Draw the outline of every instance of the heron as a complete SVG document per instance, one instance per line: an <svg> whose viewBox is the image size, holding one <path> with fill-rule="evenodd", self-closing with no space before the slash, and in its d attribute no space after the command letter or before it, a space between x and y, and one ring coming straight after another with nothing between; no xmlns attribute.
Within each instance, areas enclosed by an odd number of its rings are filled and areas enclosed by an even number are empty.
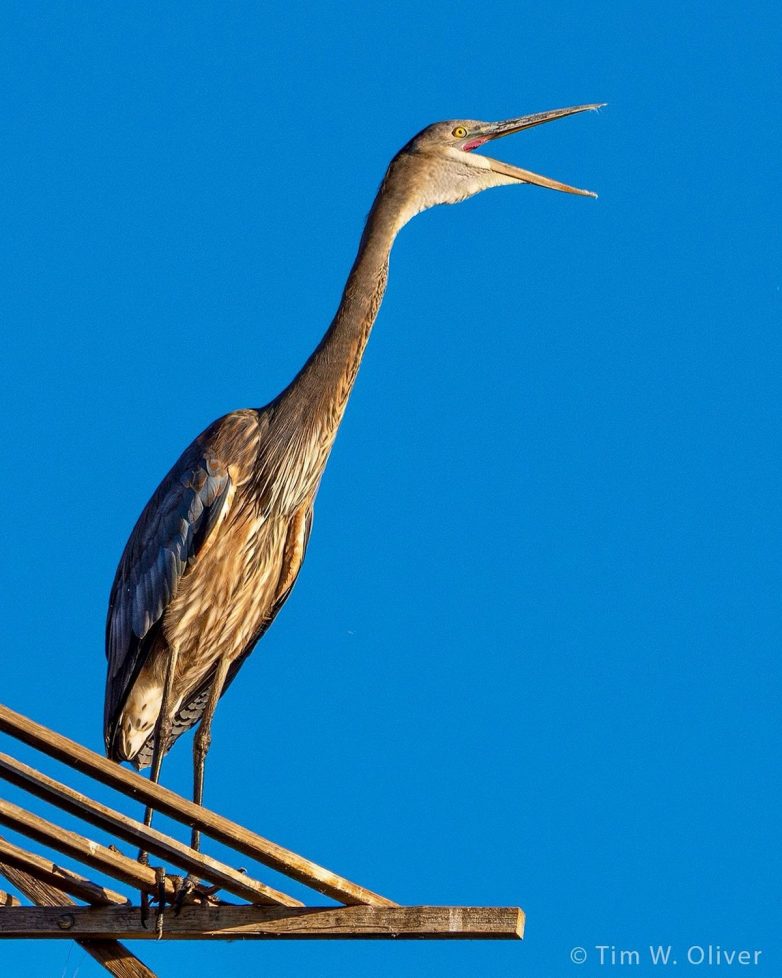
<svg viewBox="0 0 782 978"><path fill-rule="evenodd" d="M135 524L121 557L111 590L106 629L107 674L104 721L106 755L119 762L130 761L140 770L151 765L150 779L158 783L163 757L182 734L198 724L193 741L193 801L202 805L205 767L216 705L290 594L302 566L312 527L314 500L386 288L389 254L399 230L415 215L438 204L454 204L495 186L529 184L586 197L597 195L475 152L487 142L601 106L589 103L495 122L453 120L431 124L407 143L391 160L372 206L336 314L320 342L290 384L265 407L233 411L213 422L187 447L155 491ZM193 828L190 846L198 851L201 835ZM144 822L151 825L152 811L148 806Z"/></svg>

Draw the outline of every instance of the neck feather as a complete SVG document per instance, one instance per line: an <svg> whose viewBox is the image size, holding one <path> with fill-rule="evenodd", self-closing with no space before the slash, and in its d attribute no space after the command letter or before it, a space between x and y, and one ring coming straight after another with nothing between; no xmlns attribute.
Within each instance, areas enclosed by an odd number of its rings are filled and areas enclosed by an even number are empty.
<svg viewBox="0 0 782 978"><path fill-rule="evenodd" d="M348 277L337 313L321 341L292 383L280 397L280 402L298 403L312 421L317 418L335 433L357 374L366 344L385 292L390 251L397 233L411 215L404 195L394 192L387 178L380 189L370 212L353 266Z"/></svg>
<svg viewBox="0 0 782 978"><path fill-rule="evenodd" d="M398 230L421 208L414 205L415 195L406 191L407 181L399 179L392 162L370 212L355 261L348 277L337 313L321 341L293 381L270 405L270 419L275 435L264 440L256 469L262 476L270 508L292 513L313 496L316 491L354 383L367 341L385 292L390 251Z"/></svg>

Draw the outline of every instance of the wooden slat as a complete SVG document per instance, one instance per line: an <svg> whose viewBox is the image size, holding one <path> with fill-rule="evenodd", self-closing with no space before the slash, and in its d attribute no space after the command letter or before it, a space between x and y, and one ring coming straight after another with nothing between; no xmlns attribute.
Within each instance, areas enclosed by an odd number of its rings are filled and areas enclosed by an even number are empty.
<svg viewBox="0 0 782 978"><path fill-rule="evenodd" d="M117 978L156 978L155 974L117 940L103 938L96 940L85 939L77 940L78 944L110 973ZM4 876L19 890L36 903L43 904L48 908L63 907L58 912L62 913L66 908L73 906L73 901L62 892L16 868L0 863L0 873ZM3 908L3 913L12 908Z"/></svg>
<svg viewBox="0 0 782 978"><path fill-rule="evenodd" d="M5 907L20 906L21 904L17 898L3 890L0 890L0 907Z"/></svg>
<svg viewBox="0 0 782 978"><path fill-rule="evenodd" d="M78 834L55 825L5 800L0 799L0 823L20 833L90 866L131 886L154 895L159 891L156 876L153 869ZM172 881L166 877L164 884L167 899L173 899L175 894Z"/></svg>
<svg viewBox="0 0 782 978"><path fill-rule="evenodd" d="M130 900L124 896L54 864L49 860L21 848L0 838L0 863L14 867L45 883L86 902L97 905L130 904Z"/></svg>
<svg viewBox="0 0 782 978"><path fill-rule="evenodd" d="M262 883L216 860L202 854L160 832L99 803L5 754L0 753L0 777L30 792L40 798L89 822L107 832L133 844L194 874L245 900L261 905L303 906L302 902Z"/></svg>
<svg viewBox="0 0 782 978"><path fill-rule="evenodd" d="M202 807L104 758L74 741L52 731L4 706L0 706L0 730L125 794L153 807L171 818L197 828L203 833L301 882L326 895L349 905L367 905L379 907L395 907L395 903L316 864L256 834L208 809Z"/></svg>
<svg viewBox="0 0 782 978"><path fill-rule="evenodd" d="M317 908L268 908L223 905L218 907L185 906L178 916L171 912L165 915L162 934L163 939L383 939L431 938L438 939L518 939L523 936L524 914L519 908L453 907L410 907L376 908L364 906ZM156 939L156 931L141 927L139 908L76 908L70 909L21 907L4 910L0 915L0 938L60 938L67 937L94 938L110 934L128 940Z"/></svg>
<svg viewBox="0 0 782 978"><path fill-rule="evenodd" d="M156 974L131 952L119 940L104 939L80 939L76 942L111 974L119 978L157 978Z"/></svg>

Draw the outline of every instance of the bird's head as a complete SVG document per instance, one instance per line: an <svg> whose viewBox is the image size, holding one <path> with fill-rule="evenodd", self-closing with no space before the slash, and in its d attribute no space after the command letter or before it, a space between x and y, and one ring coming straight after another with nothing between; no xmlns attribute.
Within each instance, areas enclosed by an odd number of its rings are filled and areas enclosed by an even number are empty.
<svg viewBox="0 0 782 978"><path fill-rule="evenodd" d="M597 110L602 104L589 104L553 110L498 122L484 122L472 120L451 120L430 125L408 142L392 160L382 188L404 199L406 204L400 226L418 212L435 205L457 203L483 190L498 186L516 184L532 184L573 194L595 197L594 193L559 182L475 152L486 143L557 119L589 110Z"/></svg>

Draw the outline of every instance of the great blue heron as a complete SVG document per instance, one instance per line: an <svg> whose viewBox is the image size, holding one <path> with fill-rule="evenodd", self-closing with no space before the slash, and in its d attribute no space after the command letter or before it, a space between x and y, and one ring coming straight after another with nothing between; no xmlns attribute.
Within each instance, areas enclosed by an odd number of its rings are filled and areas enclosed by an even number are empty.
<svg viewBox="0 0 782 978"><path fill-rule="evenodd" d="M313 502L385 290L390 249L398 232L414 215L434 205L459 202L483 190L508 184L531 184L589 197L593 194L472 152L491 140L599 106L581 105L493 123L457 120L432 124L411 140L391 161L373 205L337 312L324 337L291 384L265 408L235 411L215 421L186 449L155 492L136 523L121 558L111 592L107 623L108 668L105 704L105 739L108 756L118 761L130 760L140 769L152 764L151 779L157 781L163 756L179 736L201 720L194 741L194 801L202 803L204 769L214 711L218 700L287 598L299 572L310 535ZM192 846L199 847L199 833L193 830Z"/></svg>

